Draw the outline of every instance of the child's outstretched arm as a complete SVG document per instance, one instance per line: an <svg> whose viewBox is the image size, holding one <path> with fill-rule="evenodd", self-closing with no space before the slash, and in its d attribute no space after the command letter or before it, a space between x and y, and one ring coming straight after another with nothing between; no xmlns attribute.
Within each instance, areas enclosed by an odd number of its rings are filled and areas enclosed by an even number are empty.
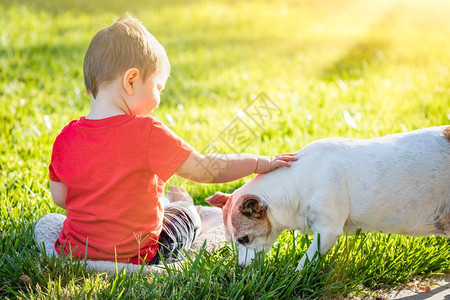
<svg viewBox="0 0 450 300"><path fill-rule="evenodd" d="M205 183L222 183L236 180L254 173L260 174L268 172L280 167L290 167L289 162L297 160L294 154L283 154L272 157L252 155L243 153L237 154L216 154L202 155L194 151L178 169L175 173L184 178L198 182Z"/></svg>

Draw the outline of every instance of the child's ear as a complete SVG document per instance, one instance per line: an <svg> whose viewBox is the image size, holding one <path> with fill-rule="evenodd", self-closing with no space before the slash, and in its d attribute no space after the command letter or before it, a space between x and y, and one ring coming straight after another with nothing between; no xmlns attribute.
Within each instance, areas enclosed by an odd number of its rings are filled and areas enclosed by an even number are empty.
<svg viewBox="0 0 450 300"><path fill-rule="evenodd" d="M123 85L127 93L131 96L135 95L134 94L134 91L135 85L139 77L139 70L136 68L132 68L128 70L127 70L124 75L123 78Z"/></svg>

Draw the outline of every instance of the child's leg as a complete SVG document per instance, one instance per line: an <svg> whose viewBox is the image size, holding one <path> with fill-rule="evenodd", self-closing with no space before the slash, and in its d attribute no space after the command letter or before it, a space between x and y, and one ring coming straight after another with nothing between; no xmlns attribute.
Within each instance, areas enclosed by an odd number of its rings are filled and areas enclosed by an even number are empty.
<svg viewBox="0 0 450 300"><path fill-rule="evenodd" d="M200 234L203 234L214 228L218 226L223 226L223 216L222 209L217 207L209 206L196 206L195 207L200 217L201 221L201 230ZM181 201L189 203L194 204L193 200L187 191L180 187L171 186L166 196L167 202L170 203Z"/></svg>
<svg viewBox="0 0 450 300"><path fill-rule="evenodd" d="M159 240L160 245L159 250L165 261L169 263L175 261L184 257L184 253L190 249L192 243L200 232L201 226L201 221L197 211L193 204L192 199L187 192L180 188L175 187L171 187L170 191L167 196L171 203L165 207L163 224L163 228ZM151 263L154 264L159 263L160 259L158 255Z"/></svg>
<svg viewBox="0 0 450 300"><path fill-rule="evenodd" d="M193 205L194 203L192 198L187 191L180 187L174 186L170 186L169 191L166 195L166 197L169 201L171 203L181 201L189 203Z"/></svg>
<svg viewBox="0 0 450 300"><path fill-rule="evenodd" d="M212 229L214 229L218 226L223 226L223 216L222 209L217 207L205 206L195 206L200 217L201 221L201 230L200 234L204 234ZM182 188L181 187L171 186L166 196L167 203L170 203L178 201L182 201L193 204L193 200L189 193Z"/></svg>

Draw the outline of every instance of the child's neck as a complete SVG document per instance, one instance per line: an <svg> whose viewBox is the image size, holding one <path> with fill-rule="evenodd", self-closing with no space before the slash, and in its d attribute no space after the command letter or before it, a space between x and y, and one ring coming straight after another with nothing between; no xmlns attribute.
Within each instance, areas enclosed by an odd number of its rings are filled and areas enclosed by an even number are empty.
<svg viewBox="0 0 450 300"><path fill-rule="evenodd" d="M91 97L91 109L89 113L86 117L86 119L102 119L119 115L128 114L121 107L116 104L116 102L110 93L105 93L99 92L96 98Z"/></svg>
<svg viewBox="0 0 450 300"><path fill-rule="evenodd" d="M119 115L122 115L127 114L121 110L117 110L111 109L112 110L101 109L97 109L93 107L92 107L90 111L86 117L86 119L94 119L92 120L98 119L102 119Z"/></svg>

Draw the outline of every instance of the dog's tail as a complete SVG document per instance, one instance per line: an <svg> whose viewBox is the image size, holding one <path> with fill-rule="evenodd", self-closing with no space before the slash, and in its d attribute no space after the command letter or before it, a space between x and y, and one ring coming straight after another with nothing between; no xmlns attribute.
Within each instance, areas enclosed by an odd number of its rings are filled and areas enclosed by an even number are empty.
<svg viewBox="0 0 450 300"><path fill-rule="evenodd" d="M435 223L435 227L438 235L442 235L450 237L450 212L447 213L447 214L442 217Z"/></svg>
<svg viewBox="0 0 450 300"><path fill-rule="evenodd" d="M450 142L450 126L446 126L448 127L445 127L443 134L444 136L447 140L448 141Z"/></svg>

